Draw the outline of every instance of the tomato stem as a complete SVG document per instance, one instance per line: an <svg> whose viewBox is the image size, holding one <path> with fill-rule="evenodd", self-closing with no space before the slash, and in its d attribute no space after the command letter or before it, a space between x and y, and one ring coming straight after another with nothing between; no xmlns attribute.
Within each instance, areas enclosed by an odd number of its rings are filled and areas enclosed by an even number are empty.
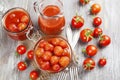
<svg viewBox="0 0 120 80"><path fill-rule="evenodd" d="M19 56L18 52L15 52L15 56L18 57Z"/></svg>
<svg viewBox="0 0 120 80"><path fill-rule="evenodd" d="M86 49L84 47L82 50L82 53L86 53Z"/></svg>

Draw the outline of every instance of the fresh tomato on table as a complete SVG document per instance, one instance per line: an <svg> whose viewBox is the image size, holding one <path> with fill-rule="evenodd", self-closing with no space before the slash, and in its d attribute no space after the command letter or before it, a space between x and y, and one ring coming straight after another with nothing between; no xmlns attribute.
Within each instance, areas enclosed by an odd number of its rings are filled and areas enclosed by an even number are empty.
<svg viewBox="0 0 120 80"><path fill-rule="evenodd" d="M71 23L71 24L73 28L77 28L77 29L82 27L84 24L84 19L80 16L77 15L73 17Z"/></svg>
<svg viewBox="0 0 120 80"><path fill-rule="evenodd" d="M83 42L88 42L92 40L93 36L93 31L90 29L85 29L81 31L80 34L80 40Z"/></svg>
<svg viewBox="0 0 120 80"><path fill-rule="evenodd" d="M80 0L80 3L83 5L87 4L91 1L89 0Z"/></svg>
<svg viewBox="0 0 120 80"><path fill-rule="evenodd" d="M37 79L39 76L39 72L35 70L33 70L32 72L31 70L29 77L30 75L30 80L37 80Z"/></svg>
<svg viewBox="0 0 120 80"><path fill-rule="evenodd" d="M26 51L26 46L24 45L20 45L16 48L18 49L16 50L18 54L23 55Z"/></svg>
<svg viewBox="0 0 120 80"><path fill-rule="evenodd" d="M84 70L93 70L94 69L96 64L95 65L95 61L91 58L86 58L83 63L83 66Z"/></svg>
<svg viewBox="0 0 120 80"><path fill-rule="evenodd" d="M98 61L99 66L103 67L103 66L107 65L105 64L107 63L106 58L100 58L99 63Z"/></svg>
<svg viewBox="0 0 120 80"><path fill-rule="evenodd" d="M18 70L23 71L27 68L27 64L25 62L21 61L17 64L17 66Z"/></svg>
<svg viewBox="0 0 120 80"><path fill-rule="evenodd" d="M33 54L34 56L33 51L34 50L29 50L27 53L27 58L31 60L33 59Z"/></svg>
<svg viewBox="0 0 120 80"><path fill-rule="evenodd" d="M96 54L98 50L96 46L92 45L88 45L85 50L84 48L82 52L86 54L91 57L96 55Z"/></svg>
<svg viewBox="0 0 120 80"><path fill-rule="evenodd" d="M93 25L96 27L101 25L102 21L103 20L99 17L95 17L93 21Z"/></svg>
<svg viewBox="0 0 120 80"><path fill-rule="evenodd" d="M106 35L103 35L100 37L99 44L101 47L105 47L109 45L111 42L111 38L110 37Z"/></svg>
<svg viewBox="0 0 120 80"><path fill-rule="evenodd" d="M101 6L100 5L95 3L95 5L94 3L91 7L91 11L90 9L91 13L92 14L98 14L101 10Z"/></svg>
<svg viewBox="0 0 120 80"><path fill-rule="evenodd" d="M96 37L96 38L100 36L100 34L101 36L103 32L101 28L95 28L93 32L94 37Z"/></svg>

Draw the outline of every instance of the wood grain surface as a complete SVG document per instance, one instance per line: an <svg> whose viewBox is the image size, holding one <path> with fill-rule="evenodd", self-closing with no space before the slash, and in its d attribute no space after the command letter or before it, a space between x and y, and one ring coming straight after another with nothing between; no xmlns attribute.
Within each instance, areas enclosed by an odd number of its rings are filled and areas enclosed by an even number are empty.
<svg viewBox="0 0 120 80"><path fill-rule="evenodd" d="M106 34L110 36L112 41L110 45L108 47L104 48L99 48L99 50L98 54L94 57L92 58L95 60L96 64L96 68L92 71L86 71L82 70L82 63L83 61L86 57L81 53L81 49L86 46L88 45L86 44L81 43L83 42L78 41L76 46L75 48L75 52L79 55L81 64L79 72L79 80L120 80L120 52L120 12L119 7L120 9L120 4L119 0L91 0L90 4L83 6L82 7L79 3L79 0L62 0L64 5L64 13L66 20L66 25L70 24L72 16L73 17L78 11L78 14L82 16L85 20L85 25L79 30L73 30L73 34L80 31L85 28L89 28L94 29L93 25L92 27L92 22L93 16L89 14L90 6L94 3L98 3L101 5L102 9L102 11L96 16L98 16L102 17L103 21L102 25L100 26L103 30L104 34ZM32 66L29 66L28 69L22 72L19 72L16 67L17 63L21 60L25 60L25 55L18 57L15 56L15 52L16 46L20 43L26 44L28 48L33 48L33 45L31 44L35 44L27 40L22 42L15 41L8 37L0 24L0 80L29 80L29 72L34 69ZM30 14L32 21L35 27L37 27L37 17L38 17L34 11L33 4L36 1L34 0L0 0L0 5L3 1L5 4L5 8L6 6L8 10L9 9L13 7L22 7L26 9L27 9ZM106 57L107 59L107 64L106 66L102 68L98 67L97 63L100 57ZM99 40L95 39L94 40L88 43L89 44L94 44L96 45L98 41ZM52 78L51 80L57 80L53 78ZM66 34L64 33L63 33L64 35ZM32 46L28 46L31 45L32 45ZM68 78L67 80L69 80Z"/></svg>

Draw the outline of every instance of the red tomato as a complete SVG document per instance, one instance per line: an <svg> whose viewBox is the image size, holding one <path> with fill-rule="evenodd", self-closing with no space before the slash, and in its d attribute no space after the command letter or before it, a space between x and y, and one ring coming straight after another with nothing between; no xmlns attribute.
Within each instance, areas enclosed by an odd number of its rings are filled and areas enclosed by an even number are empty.
<svg viewBox="0 0 120 80"><path fill-rule="evenodd" d="M81 28L84 24L84 19L80 16L74 16L72 19L71 24L73 28Z"/></svg>
<svg viewBox="0 0 120 80"><path fill-rule="evenodd" d="M27 24L25 23L19 23L18 26L18 30L20 31L24 30L27 26Z"/></svg>
<svg viewBox="0 0 120 80"><path fill-rule="evenodd" d="M40 67L44 70L49 70L50 68L50 64L48 60L47 62L43 62Z"/></svg>
<svg viewBox="0 0 120 80"><path fill-rule="evenodd" d="M89 45L87 46L85 51L82 52L84 52L89 56L91 57L96 55L96 54L98 50L96 46L92 45Z"/></svg>
<svg viewBox="0 0 120 80"><path fill-rule="evenodd" d="M66 42L62 40L59 44L62 48L67 48L68 46Z"/></svg>
<svg viewBox="0 0 120 80"><path fill-rule="evenodd" d="M53 51L54 47L52 44L48 43L46 44L44 49L47 51Z"/></svg>
<svg viewBox="0 0 120 80"><path fill-rule="evenodd" d="M62 56L66 56L70 58L70 54L67 48L65 49L64 50L62 54Z"/></svg>
<svg viewBox="0 0 120 80"><path fill-rule="evenodd" d="M13 13L8 16L12 19L16 17L16 14Z"/></svg>
<svg viewBox="0 0 120 80"><path fill-rule="evenodd" d="M103 32L101 28L95 28L93 33L94 37L100 37L98 36L102 35Z"/></svg>
<svg viewBox="0 0 120 80"><path fill-rule="evenodd" d="M12 32L18 32L19 31L16 25L12 23L8 25L8 30Z"/></svg>
<svg viewBox="0 0 120 80"><path fill-rule="evenodd" d="M82 42L88 42L92 40L93 36L93 31L90 29L85 29L81 31L80 34L80 38Z"/></svg>
<svg viewBox="0 0 120 80"><path fill-rule="evenodd" d="M37 57L41 57L44 53L44 49L42 48L38 48L35 52L35 53Z"/></svg>
<svg viewBox="0 0 120 80"><path fill-rule="evenodd" d="M103 47L108 46L111 42L111 41L110 37L106 35L102 35L99 41L99 45Z"/></svg>
<svg viewBox="0 0 120 80"><path fill-rule="evenodd" d="M52 56L50 60L50 63L53 65L58 63L59 61L59 57L55 56Z"/></svg>
<svg viewBox="0 0 120 80"><path fill-rule="evenodd" d="M39 76L39 72L35 70L33 70L32 72L31 70L29 77L30 75L30 80L37 80L37 79Z"/></svg>
<svg viewBox="0 0 120 80"><path fill-rule="evenodd" d="M95 17L93 21L93 25L96 26L96 27L101 25L102 21L103 20L99 17Z"/></svg>
<svg viewBox="0 0 120 80"><path fill-rule="evenodd" d="M83 63L83 66L84 70L93 70L95 66L96 65L94 60L91 58L86 58Z"/></svg>
<svg viewBox="0 0 120 80"><path fill-rule="evenodd" d="M22 61L18 63L17 66L18 70L23 71L27 68L27 64L24 62Z"/></svg>
<svg viewBox="0 0 120 80"><path fill-rule="evenodd" d="M20 20L22 21L20 22L27 23L28 23L29 20L28 16L24 15L23 15Z"/></svg>
<svg viewBox="0 0 120 80"><path fill-rule="evenodd" d="M59 62L60 66L65 67L69 65L70 61L69 57L65 56L64 56L60 58Z"/></svg>
<svg viewBox="0 0 120 80"><path fill-rule="evenodd" d="M61 56L63 52L63 50L61 46L56 46L54 49L54 54L57 56Z"/></svg>
<svg viewBox="0 0 120 80"><path fill-rule="evenodd" d="M91 13L94 14L98 14L101 10L101 6L98 4L93 4L91 7Z"/></svg>
<svg viewBox="0 0 120 80"><path fill-rule="evenodd" d="M49 61L51 59L52 55L53 54L49 51L45 51L43 55L42 54L42 59L46 61Z"/></svg>
<svg viewBox="0 0 120 80"><path fill-rule="evenodd" d="M59 45L60 41L60 39L56 38L52 38L51 43L55 46Z"/></svg>
<svg viewBox="0 0 120 80"><path fill-rule="evenodd" d="M16 48L18 49L16 50L18 54L23 55L26 51L26 46L24 45L20 45Z"/></svg>
<svg viewBox="0 0 120 80"><path fill-rule="evenodd" d="M33 54L34 56L33 51L34 50L29 50L27 53L27 58L31 60L33 59Z"/></svg>
<svg viewBox="0 0 120 80"><path fill-rule="evenodd" d="M17 25L20 21L19 18L13 18L12 21L12 23L17 23Z"/></svg>
<svg viewBox="0 0 120 80"><path fill-rule="evenodd" d="M42 65L43 63L44 62L42 58L38 58L40 59L37 59L39 65Z"/></svg>
<svg viewBox="0 0 120 80"><path fill-rule="evenodd" d="M83 5L87 4L91 1L89 0L80 0L80 3Z"/></svg>
<svg viewBox="0 0 120 80"><path fill-rule="evenodd" d="M98 63L100 67L101 66L102 67L106 65L107 62L105 58L101 58Z"/></svg>
<svg viewBox="0 0 120 80"><path fill-rule="evenodd" d="M52 69L57 72L60 70L60 65L58 64L56 64L52 66Z"/></svg>
<svg viewBox="0 0 120 80"><path fill-rule="evenodd" d="M48 45L48 42L44 40L43 40L39 42L39 47L44 48L47 43Z"/></svg>

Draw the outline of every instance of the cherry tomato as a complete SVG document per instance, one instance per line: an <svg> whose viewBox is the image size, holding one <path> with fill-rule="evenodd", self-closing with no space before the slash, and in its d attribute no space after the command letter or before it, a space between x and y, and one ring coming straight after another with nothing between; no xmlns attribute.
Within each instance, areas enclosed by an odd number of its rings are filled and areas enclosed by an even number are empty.
<svg viewBox="0 0 120 80"><path fill-rule="evenodd" d="M73 28L81 28L84 24L84 19L80 16L74 16L72 19L71 24Z"/></svg>
<svg viewBox="0 0 120 80"><path fill-rule="evenodd" d="M28 23L29 20L28 16L24 15L23 15L20 20L22 21L20 22L27 23Z"/></svg>
<svg viewBox="0 0 120 80"><path fill-rule="evenodd" d="M16 25L12 23L8 25L8 30L12 32L18 32L19 31Z"/></svg>
<svg viewBox="0 0 120 80"><path fill-rule="evenodd" d="M44 49L42 48L38 48L35 52L35 54L38 56L36 57L41 57L44 53Z"/></svg>
<svg viewBox="0 0 120 80"><path fill-rule="evenodd" d="M111 41L110 37L106 35L103 35L100 37L99 44L102 48L103 47L108 46L111 42Z"/></svg>
<svg viewBox="0 0 120 80"><path fill-rule="evenodd" d="M80 34L80 38L82 42L88 42L92 40L93 36L93 31L90 29L85 29L81 31Z"/></svg>
<svg viewBox="0 0 120 80"><path fill-rule="evenodd" d="M25 29L27 25L26 23L19 23L18 26L18 30L21 31Z"/></svg>
<svg viewBox="0 0 120 80"><path fill-rule="evenodd" d="M100 67L101 66L102 67L106 65L107 61L106 62L106 58L101 58L98 63Z"/></svg>
<svg viewBox="0 0 120 80"><path fill-rule="evenodd" d="M58 63L59 61L59 57L55 56L52 56L50 60L50 63L53 65Z"/></svg>
<svg viewBox="0 0 120 80"><path fill-rule="evenodd" d="M24 62L22 61L18 63L17 66L18 70L23 71L27 68L27 64Z"/></svg>
<svg viewBox="0 0 120 80"><path fill-rule="evenodd" d="M60 58L59 62L60 66L64 67L69 66L67 65L71 62L70 61L69 57L65 56L64 56Z"/></svg>
<svg viewBox="0 0 120 80"><path fill-rule="evenodd" d="M50 69L50 65L49 61L45 61L47 62L43 62L40 67L44 70L49 70Z"/></svg>
<svg viewBox="0 0 120 80"><path fill-rule="evenodd" d="M96 27L101 25L102 21L103 20L99 17L95 17L93 21L93 25L96 26Z"/></svg>
<svg viewBox="0 0 120 80"><path fill-rule="evenodd" d="M88 45L84 51L82 52L85 52L87 55L91 57L96 55L96 54L98 50L96 46L92 45Z"/></svg>
<svg viewBox="0 0 120 80"><path fill-rule="evenodd" d="M62 48L67 48L68 46L66 42L62 40L59 44Z"/></svg>
<svg viewBox="0 0 120 80"><path fill-rule="evenodd" d="M101 10L101 6L98 4L93 4L91 7L91 13L94 14L98 14Z"/></svg>
<svg viewBox="0 0 120 80"><path fill-rule="evenodd" d="M95 28L93 33L94 37L100 37L98 36L102 35L103 32L101 28Z"/></svg>
<svg viewBox="0 0 120 80"><path fill-rule="evenodd" d="M37 80L37 79L39 76L39 72L35 70L33 70L32 72L31 70L29 77L30 75L30 80Z"/></svg>
<svg viewBox="0 0 120 80"><path fill-rule="evenodd" d="M54 49L54 54L57 56L61 56L63 52L63 50L61 46L56 46Z"/></svg>
<svg viewBox="0 0 120 80"><path fill-rule="evenodd" d="M53 54L49 51L45 51L43 55L42 54L42 59L46 61L49 61L51 59L52 55Z"/></svg>
<svg viewBox="0 0 120 80"><path fill-rule="evenodd" d="M55 46L59 45L60 41L58 38L52 38L51 43Z"/></svg>
<svg viewBox="0 0 120 80"><path fill-rule="evenodd" d="M34 50L29 50L27 53L27 58L31 60L33 59L33 54L34 56L33 51Z"/></svg>
<svg viewBox="0 0 120 80"><path fill-rule="evenodd" d="M80 3L83 5L87 4L91 1L89 0L80 0Z"/></svg>
<svg viewBox="0 0 120 80"><path fill-rule="evenodd" d="M52 66L52 69L57 72L60 70L60 65L58 64L56 64Z"/></svg>
<svg viewBox="0 0 120 80"><path fill-rule="evenodd" d="M46 44L44 49L47 51L53 51L54 47L52 44L48 43Z"/></svg>
<svg viewBox="0 0 120 80"><path fill-rule="evenodd" d="M91 58L86 58L83 63L83 66L84 70L93 70L95 66L96 65L94 60Z"/></svg>
<svg viewBox="0 0 120 80"><path fill-rule="evenodd" d="M17 48L17 53L21 55L23 55L26 51L26 46L24 45L19 45Z"/></svg>

